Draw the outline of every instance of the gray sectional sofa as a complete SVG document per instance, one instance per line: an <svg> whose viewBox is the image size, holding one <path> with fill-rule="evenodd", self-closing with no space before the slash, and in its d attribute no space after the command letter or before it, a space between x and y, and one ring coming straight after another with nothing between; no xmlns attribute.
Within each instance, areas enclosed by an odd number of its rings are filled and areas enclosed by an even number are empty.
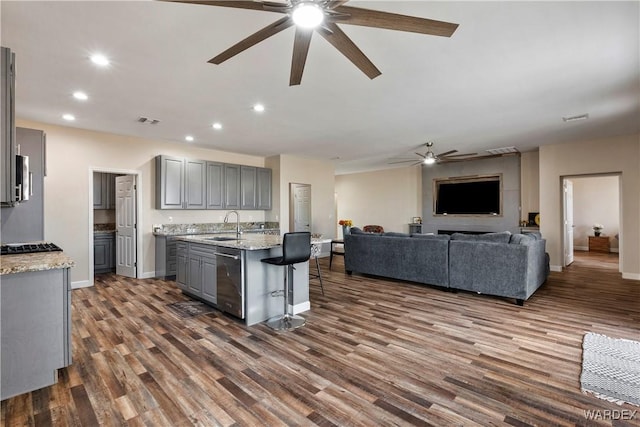
<svg viewBox="0 0 640 427"><path fill-rule="evenodd" d="M348 274L355 272L416 282L454 289L512 298L521 306L545 281L549 273L549 263L545 248L546 241L537 233L523 235L507 232L480 234L476 235L457 233L450 235L433 235L394 233L375 234L362 232L357 228L352 228L352 233L345 236L345 268Z"/></svg>

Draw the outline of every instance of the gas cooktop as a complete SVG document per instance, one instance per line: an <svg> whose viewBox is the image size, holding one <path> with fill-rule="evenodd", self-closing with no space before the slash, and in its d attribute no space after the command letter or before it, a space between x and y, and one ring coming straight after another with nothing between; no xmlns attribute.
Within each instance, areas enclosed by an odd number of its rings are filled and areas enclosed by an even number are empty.
<svg viewBox="0 0 640 427"><path fill-rule="evenodd" d="M14 244L4 244L0 246L0 254L2 255L25 254L43 252L49 252L62 251L62 249L56 245L52 243L18 243Z"/></svg>

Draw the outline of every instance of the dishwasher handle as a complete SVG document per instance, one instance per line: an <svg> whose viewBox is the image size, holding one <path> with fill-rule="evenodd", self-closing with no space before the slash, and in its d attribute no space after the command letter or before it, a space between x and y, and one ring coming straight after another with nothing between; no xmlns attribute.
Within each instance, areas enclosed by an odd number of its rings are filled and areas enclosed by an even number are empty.
<svg viewBox="0 0 640 427"><path fill-rule="evenodd" d="M239 260L241 258L237 255L233 255L222 253L217 253L217 251L214 255L233 259L235 260Z"/></svg>

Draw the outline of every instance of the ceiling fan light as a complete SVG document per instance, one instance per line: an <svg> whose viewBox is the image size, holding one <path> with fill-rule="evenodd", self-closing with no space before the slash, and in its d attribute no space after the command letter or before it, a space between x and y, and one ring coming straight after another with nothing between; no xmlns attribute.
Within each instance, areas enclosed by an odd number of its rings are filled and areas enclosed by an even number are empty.
<svg viewBox="0 0 640 427"><path fill-rule="evenodd" d="M433 156L426 156L424 160L424 164L429 165L433 164L437 161L436 160Z"/></svg>
<svg viewBox="0 0 640 427"><path fill-rule="evenodd" d="M312 29L318 27L323 21L324 17L324 13L321 7L312 2L302 2L294 8L291 16L296 26L307 29Z"/></svg>

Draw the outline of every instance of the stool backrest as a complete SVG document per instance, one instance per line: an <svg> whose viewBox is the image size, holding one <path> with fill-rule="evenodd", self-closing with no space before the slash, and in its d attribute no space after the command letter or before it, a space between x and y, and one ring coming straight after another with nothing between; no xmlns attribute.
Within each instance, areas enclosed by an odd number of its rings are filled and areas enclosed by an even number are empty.
<svg viewBox="0 0 640 427"><path fill-rule="evenodd" d="M283 263L289 264L293 264L308 261L311 255L311 236L310 232L292 232L284 234L282 248L283 246Z"/></svg>

